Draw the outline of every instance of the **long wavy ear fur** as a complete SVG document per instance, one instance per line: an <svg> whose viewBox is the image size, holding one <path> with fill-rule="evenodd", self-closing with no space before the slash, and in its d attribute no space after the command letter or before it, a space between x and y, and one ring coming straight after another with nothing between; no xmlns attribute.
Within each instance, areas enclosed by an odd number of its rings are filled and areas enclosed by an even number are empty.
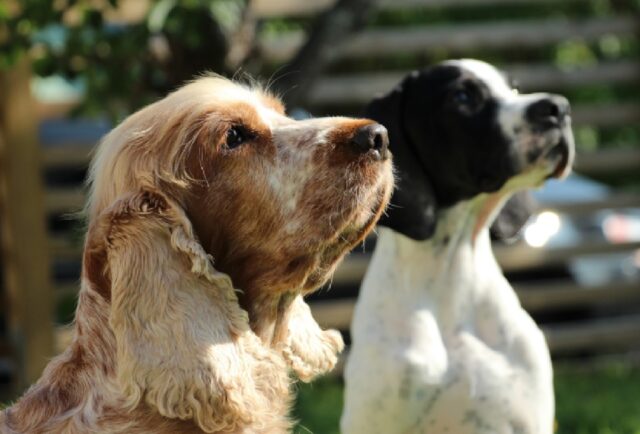
<svg viewBox="0 0 640 434"><path fill-rule="evenodd" d="M213 268L211 260L194 237L190 223L180 206L158 192L142 191L121 197L100 215L98 225L90 234L106 245L109 277L111 282L111 303L110 324L117 342L117 373L118 383L127 405L133 408L144 402L165 417L194 421L204 432L239 432L248 424L267 424L285 411L277 405L288 406L281 398L287 396L289 384L284 363L264 346L249 329L247 315L239 306L230 279Z"/></svg>
<svg viewBox="0 0 640 434"><path fill-rule="evenodd" d="M396 173L396 188L391 199L387 212L379 221L380 225L386 226L415 240L424 240L430 238L435 232L437 203L431 183L424 169L420 163L419 157L406 138L403 124L405 114L403 104L404 95L413 77L409 76L389 93L372 101L365 110L365 116L377 121L386 127L389 133L390 147L394 160L394 166L399 169Z"/></svg>

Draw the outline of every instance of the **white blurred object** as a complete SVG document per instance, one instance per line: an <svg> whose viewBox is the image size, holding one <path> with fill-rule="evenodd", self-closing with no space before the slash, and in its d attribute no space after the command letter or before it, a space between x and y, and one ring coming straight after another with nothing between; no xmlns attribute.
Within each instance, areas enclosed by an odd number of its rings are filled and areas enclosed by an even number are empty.
<svg viewBox="0 0 640 434"><path fill-rule="evenodd" d="M574 215L545 210L530 220L523 230L523 240L528 246L538 249L573 248L585 243L590 244L610 243L614 244L640 241L640 208L627 208L625 209L603 209L587 215ZM640 255L637 251L623 252L607 253L609 254L587 254L575 256L567 259L566 266L567 270L579 285L586 287L603 285L615 281L633 281L640 278ZM551 180L545 184L544 188L534 192L534 198L544 206L552 207L556 204L565 204L604 200L614 193L609 187L599 182L573 174L563 182L558 182L550 188Z"/></svg>
<svg viewBox="0 0 640 434"><path fill-rule="evenodd" d="M524 230L524 239L530 246L538 248L545 246L553 236L557 234L561 227L561 219L559 215L552 211L543 211L532 220Z"/></svg>
<svg viewBox="0 0 640 434"><path fill-rule="evenodd" d="M609 242L614 243L618 243L631 242L640 240L640 217L615 212L605 218L602 225L604 235Z"/></svg>

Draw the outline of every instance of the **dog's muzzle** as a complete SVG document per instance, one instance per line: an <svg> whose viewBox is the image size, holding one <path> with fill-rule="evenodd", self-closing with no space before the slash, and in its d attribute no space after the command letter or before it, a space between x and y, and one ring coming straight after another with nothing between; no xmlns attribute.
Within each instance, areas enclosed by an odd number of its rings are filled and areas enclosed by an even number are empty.
<svg viewBox="0 0 640 434"><path fill-rule="evenodd" d="M546 161L557 162L554 169L548 177L549 178L556 178L561 179L566 177L571 171L573 164L575 153L572 134L570 128L567 128L567 132L563 130L560 142L556 145L552 147L545 157Z"/></svg>
<svg viewBox="0 0 640 434"><path fill-rule="evenodd" d="M551 162L557 162L552 172L550 173L549 178L565 178L570 172L573 164L575 153L574 140L571 128L570 105L568 100L564 97L559 95L548 94L530 105L527 109L526 114L526 118L533 130L540 133L544 133L556 129L560 131L560 140L550 148L544 155L545 160Z"/></svg>

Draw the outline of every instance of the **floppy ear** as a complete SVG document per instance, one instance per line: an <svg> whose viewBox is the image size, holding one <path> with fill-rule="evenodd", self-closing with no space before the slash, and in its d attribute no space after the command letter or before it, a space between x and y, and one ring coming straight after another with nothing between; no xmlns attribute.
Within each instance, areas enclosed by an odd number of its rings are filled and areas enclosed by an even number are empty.
<svg viewBox="0 0 640 434"><path fill-rule="evenodd" d="M111 301L110 322L117 344L117 381L127 405L133 408L143 402L166 417L193 420L205 432L239 432L247 424L275 418L273 408L287 396L289 384L284 363L263 345L249 327L247 314L241 309L229 278L213 268L211 260L193 235L191 224L178 204L158 192L139 192L120 198L98 218L102 230L90 231L90 236L101 238L90 242L105 242L107 254L108 272L111 283Z"/></svg>
<svg viewBox="0 0 640 434"><path fill-rule="evenodd" d="M490 227L491 237L495 239L508 242L513 241L519 236L521 230L528 220L536 208L536 203L530 191L525 190L517 192L507 201Z"/></svg>
<svg viewBox="0 0 640 434"><path fill-rule="evenodd" d="M277 346L280 350L289 366L301 381L307 382L332 370L337 362L339 353L343 350L344 344L341 334L336 330L322 330L311 314L310 308L301 295L297 295L291 303L283 317L276 338L278 342Z"/></svg>
<svg viewBox="0 0 640 434"><path fill-rule="evenodd" d="M407 140L404 128L406 115L403 102L406 91L412 77L410 76L388 94L373 100L367 107L365 111L365 116L377 121L386 127L389 134L390 144L396 175L396 187L385 216L384 214L378 224L386 226L415 240L424 240L430 238L435 231L437 206L434 191L425 171L421 164L413 144Z"/></svg>

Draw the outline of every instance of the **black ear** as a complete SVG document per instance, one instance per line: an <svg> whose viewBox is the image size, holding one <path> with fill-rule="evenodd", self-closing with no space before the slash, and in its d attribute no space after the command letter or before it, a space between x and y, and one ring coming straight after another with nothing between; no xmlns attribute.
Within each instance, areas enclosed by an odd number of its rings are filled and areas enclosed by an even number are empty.
<svg viewBox="0 0 640 434"><path fill-rule="evenodd" d="M390 228L415 240L424 240L430 238L435 231L437 206L432 186L415 150L405 137L404 124L406 122L403 103L408 84L412 77L410 76L389 93L372 101L365 110L365 116L378 122L385 126L388 131L396 176L396 187L386 214L380 219L379 224Z"/></svg>
<svg viewBox="0 0 640 434"><path fill-rule="evenodd" d="M528 190L516 192L506 203L494 221L490 228L491 235L493 239L509 242L513 241L518 238L521 230L537 207L535 199Z"/></svg>

